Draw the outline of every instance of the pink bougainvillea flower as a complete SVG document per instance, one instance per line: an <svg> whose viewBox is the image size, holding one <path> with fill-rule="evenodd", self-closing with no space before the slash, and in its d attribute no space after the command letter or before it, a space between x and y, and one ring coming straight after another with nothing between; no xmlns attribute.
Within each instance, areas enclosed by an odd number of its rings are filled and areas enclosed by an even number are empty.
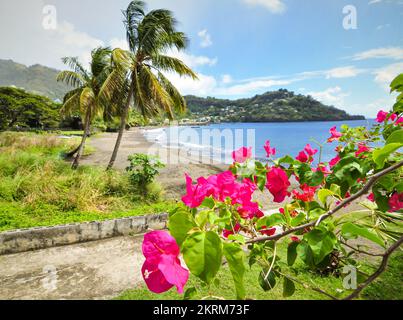
<svg viewBox="0 0 403 320"><path fill-rule="evenodd" d="M356 157L360 156L363 153L369 152L370 150L370 148L363 143L360 143L358 147L358 151L355 153Z"/></svg>
<svg viewBox="0 0 403 320"><path fill-rule="evenodd" d="M389 119L389 120L394 121L397 119L397 115L395 113L391 113Z"/></svg>
<svg viewBox="0 0 403 320"><path fill-rule="evenodd" d="M279 211L280 213L284 215L285 213L285 212L284 208L280 208Z"/></svg>
<svg viewBox="0 0 403 320"><path fill-rule="evenodd" d="M308 156L312 157L319 151L316 149L311 149L313 148L309 145L311 144L307 144L304 149L304 150L308 155Z"/></svg>
<svg viewBox="0 0 403 320"><path fill-rule="evenodd" d="M395 126L400 125L402 125L403 123L403 117L401 117L395 122Z"/></svg>
<svg viewBox="0 0 403 320"><path fill-rule="evenodd" d="M303 151L302 150L296 158L296 160L300 161L300 162L304 163L308 162L309 158L305 152Z"/></svg>
<svg viewBox="0 0 403 320"><path fill-rule="evenodd" d="M403 193L399 193L395 192L391 197L389 200L389 205L390 209L389 212L395 212L400 210L403 209Z"/></svg>
<svg viewBox="0 0 403 320"><path fill-rule="evenodd" d="M312 168L312 171L315 172L319 171L323 172L325 176L330 174L332 173L324 163L320 163L317 168Z"/></svg>
<svg viewBox="0 0 403 320"><path fill-rule="evenodd" d="M375 202L375 198L374 193L371 193L367 198L369 201L374 202Z"/></svg>
<svg viewBox="0 0 403 320"><path fill-rule="evenodd" d="M290 238L292 242L297 242L297 243L301 242L300 238L296 236L293 236Z"/></svg>
<svg viewBox="0 0 403 320"><path fill-rule="evenodd" d="M236 178L231 171L226 171L221 173L207 178L207 183L210 187L213 196L216 200L224 202L227 197L232 197L237 187Z"/></svg>
<svg viewBox="0 0 403 320"><path fill-rule="evenodd" d="M180 253L179 247L173 237L167 231L153 231L145 235L142 246L142 250L146 260L142 267L142 275L150 291L157 293L163 293L175 286L177 287L178 293L182 293L185 285L189 277L189 271L180 265L181 263L178 257Z"/></svg>
<svg viewBox="0 0 403 320"><path fill-rule="evenodd" d="M339 163L341 159L339 155L338 155L330 161L329 164L331 168L338 164Z"/></svg>
<svg viewBox="0 0 403 320"><path fill-rule="evenodd" d="M276 154L276 150L275 148L271 148L270 143L269 139L268 142L267 140L264 146L264 148L267 154L267 157L269 157L273 155L274 157Z"/></svg>
<svg viewBox="0 0 403 320"><path fill-rule="evenodd" d="M186 186L187 194L181 198L184 204L191 208L195 208L201 205L201 204L204 200L209 194L209 189L208 189L206 184L201 184L199 183L195 185L193 185L193 181L191 177L187 174L186 175ZM198 182L201 182L202 180L200 177Z"/></svg>
<svg viewBox="0 0 403 320"><path fill-rule="evenodd" d="M263 212L260 209L258 203L254 202L244 202L237 210L240 215L243 219L252 219L255 217L260 218L264 216Z"/></svg>
<svg viewBox="0 0 403 320"><path fill-rule="evenodd" d="M388 115L388 113L382 110L380 110L377 115L376 121L379 123L381 123L385 121Z"/></svg>
<svg viewBox="0 0 403 320"><path fill-rule="evenodd" d="M229 230L225 229L223 231L223 237L228 238L229 236L234 234L234 230L236 234L237 233L240 231L241 227L242 226L238 223L234 226L233 230Z"/></svg>
<svg viewBox="0 0 403 320"><path fill-rule="evenodd" d="M287 175L285 171L279 168L274 168L269 169L271 170L267 174L267 182L266 187L269 191L274 197L273 201L279 203L283 202L286 197L290 195L288 191L289 185L290 187L290 182Z"/></svg>
<svg viewBox="0 0 403 320"><path fill-rule="evenodd" d="M314 200L315 193L317 189L317 187L311 187L306 184L305 184L300 187L302 191L302 193L298 192L297 190L293 190L292 193L295 199L302 200L300 201L306 202L310 202Z"/></svg>
<svg viewBox="0 0 403 320"><path fill-rule="evenodd" d="M243 147L235 151L233 151L232 156L233 160L236 162L240 163L244 163L246 160L251 158L252 156L252 147L249 148Z"/></svg>
<svg viewBox="0 0 403 320"><path fill-rule="evenodd" d="M276 229L275 227L267 229L267 228L268 227L264 226L258 231L262 234L268 236L272 236L276 233Z"/></svg>
<svg viewBox="0 0 403 320"><path fill-rule="evenodd" d="M328 140L329 144L330 143L334 141L338 140L342 137L342 133L337 131L337 130L336 126L330 129L331 136Z"/></svg>

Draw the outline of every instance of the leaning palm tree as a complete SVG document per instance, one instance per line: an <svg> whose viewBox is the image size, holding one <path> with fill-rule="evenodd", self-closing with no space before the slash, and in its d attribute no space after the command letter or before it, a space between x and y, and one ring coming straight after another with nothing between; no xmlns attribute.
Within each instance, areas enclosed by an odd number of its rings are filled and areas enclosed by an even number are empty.
<svg viewBox="0 0 403 320"><path fill-rule="evenodd" d="M75 155L72 165L73 170L77 168L84 149L87 137L90 135L90 126L95 116L108 112L112 112L110 109L112 104L108 104L105 100L99 98L100 91L111 70L111 48L98 47L91 52L90 70L86 70L76 57L66 57L61 60L73 70L61 71L57 77L57 81L61 81L75 88L65 95L63 105L61 111L65 114L70 114L73 112L80 112L82 119L84 132L80 144L70 155Z"/></svg>
<svg viewBox="0 0 403 320"><path fill-rule="evenodd" d="M187 39L184 33L176 31L176 22L171 11L163 9L155 10L145 13L145 5L143 1L135 0L130 3L127 9L123 13L129 50L115 49L112 53L112 58L114 69L105 83L101 95L110 101L119 91L118 98L124 97L119 131L115 146L107 169L113 167L127 123L127 118L131 104L147 119L163 113L167 115L169 119L173 118L174 111L183 112L186 108L186 102L179 92L163 73L176 73L182 76L187 76L197 79L196 74L180 60L166 54L171 49L182 50L187 47Z"/></svg>

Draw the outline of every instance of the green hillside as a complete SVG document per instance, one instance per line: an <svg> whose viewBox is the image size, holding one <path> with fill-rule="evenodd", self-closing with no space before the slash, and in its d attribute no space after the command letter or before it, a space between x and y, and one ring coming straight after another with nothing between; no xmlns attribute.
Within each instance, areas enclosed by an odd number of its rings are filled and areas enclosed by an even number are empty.
<svg viewBox="0 0 403 320"><path fill-rule="evenodd" d="M209 97L203 98L192 96L187 96L186 98L191 117L200 121L227 122L268 122L303 121L326 121L349 120L355 120L366 119L362 116L353 116L348 114L344 111L331 106L327 106L309 96L297 95L285 89L279 89L281 90L269 92L249 98L234 100L218 99Z"/></svg>
<svg viewBox="0 0 403 320"><path fill-rule="evenodd" d="M15 63L11 60L0 60L0 86L14 86L25 89L32 92L42 94L54 99L62 99L65 93L68 91L69 87L56 81L56 77L59 71L55 69L49 68L38 64L28 67L22 64Z"/></svg>

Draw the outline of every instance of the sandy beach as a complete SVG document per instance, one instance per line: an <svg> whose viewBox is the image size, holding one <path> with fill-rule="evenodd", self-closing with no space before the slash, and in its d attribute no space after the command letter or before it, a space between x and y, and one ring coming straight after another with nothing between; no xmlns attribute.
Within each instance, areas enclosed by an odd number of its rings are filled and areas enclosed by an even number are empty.
<svg viewBox="0 0 403 320"><path fill-rule="evenodd" d="M166 166L161 172L157 179L164 189L164 196L168 199L179 200L186 191L185 174L186 172L196 180L200 176L207 176L221 172L228 169L228 165L215 162L209 158L204 157L197 158L189 154L186 150L175 148L168 148L149 141L144 137L144 128L134 128L125 132L115 165L116 169L123 170L127 167L129 163L127 159L129 155L136 153L141 153L158 156ZM82 159L82 164L98 165L106 167L110 158L116 139L117 133L103 133L95 136L91 137L89 144L96 149L94 153ZM279 207L271 201L271 195L267 192L257 194L257 199L265 209L269 209Z"/></svg>

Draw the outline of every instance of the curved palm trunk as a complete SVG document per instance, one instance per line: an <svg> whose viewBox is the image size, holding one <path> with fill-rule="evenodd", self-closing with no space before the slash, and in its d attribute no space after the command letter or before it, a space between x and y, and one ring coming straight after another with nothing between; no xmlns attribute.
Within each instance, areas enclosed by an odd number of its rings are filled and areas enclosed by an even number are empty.
<svg viewBox="0 0 403 320"><path fill-rule="evenodd" d="M73 161L72 165L72 169L76 169L78 168L80 159L83 153L86 141L90 133L90 113L89 111L86 115L85 123L84 128L84 133L82 139L82 140L77 150L77 153Z"/></svg>
<svg viewBox="0 0 403 320"><path fill-rule="evenodd" d="M123 135L126 128L127 119L128 117L131 100L133 95L134 85L134 81L131 81L128 98L125 106L123 110L121 115L120 126L117 139L115 145L111 158L107 167L107 170L110 170L114 166L120 146Z"/></svg>

